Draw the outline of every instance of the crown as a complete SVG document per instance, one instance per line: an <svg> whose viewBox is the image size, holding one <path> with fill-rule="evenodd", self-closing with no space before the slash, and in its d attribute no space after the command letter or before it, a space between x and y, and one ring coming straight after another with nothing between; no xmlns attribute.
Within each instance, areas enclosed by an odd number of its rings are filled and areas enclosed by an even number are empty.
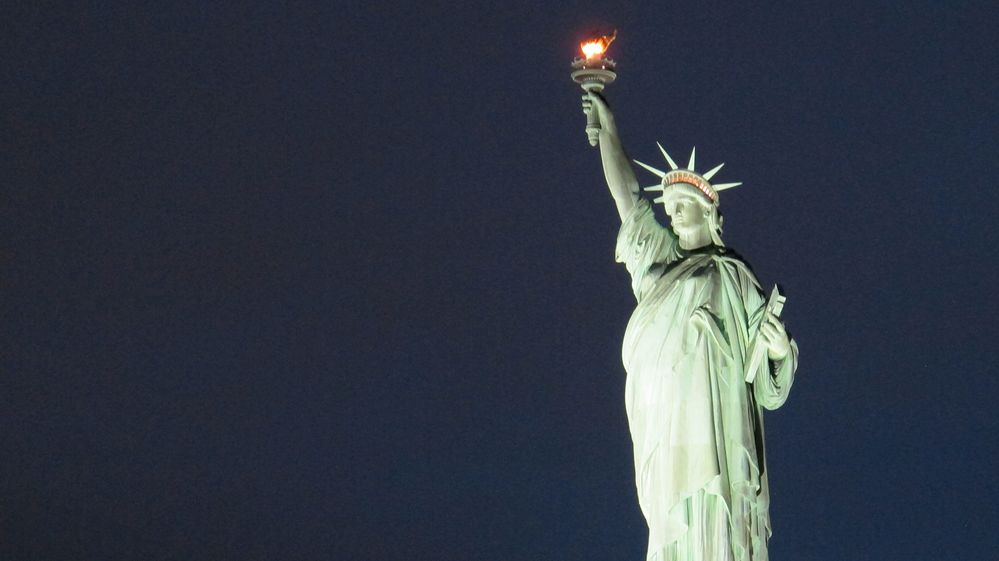
<svg viewBox="0 0 999 561"><path fill-rule="evenodd" d="M663 192L662 196L657 198L652 202L664 202L667 189L676 184L686 184L694 187L715 205L719 205L719 198L718 191L736 187L742 184L741 182L712 185L709 181L725 164L720 164L702 175L695 171L696 146L692 150L687 168L679 168L660 143L656 143L672 170L666 172L655 168L637 160L634 162L663 179L659 185L646 187L644 191L656 191Z"/></svg>

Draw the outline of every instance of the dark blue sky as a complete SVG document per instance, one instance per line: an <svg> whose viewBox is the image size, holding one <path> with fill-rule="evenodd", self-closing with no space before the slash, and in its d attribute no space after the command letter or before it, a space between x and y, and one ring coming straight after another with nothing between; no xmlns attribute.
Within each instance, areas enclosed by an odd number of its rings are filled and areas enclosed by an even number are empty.
<svg viewBox="0 0 999 561"><path fill-rule="evenodd" d="M633 302L627 274L612 258L618 221L568 73L579 40L592 29L620 29L611 53L620 75L608 91L630 156L658 164L657 140L682 160L696 144L701 166L728 163L718 178L745 184L723 194L727 243L749 259L765 286L780 281L789 297L784 316L802 351L797 383L787 406L767 416L775 559L985 559L999 553L997 302L999 197L996 8L990 2L788 2L736 7L729 3L678 1L637 8L604 3L297 3L287 6L194 3L42 4L3 10L3 217L0 236L3 392L0 477L0 559L479 560L631 560L644 558L646 529L636 502L619 345Z"/></svg>

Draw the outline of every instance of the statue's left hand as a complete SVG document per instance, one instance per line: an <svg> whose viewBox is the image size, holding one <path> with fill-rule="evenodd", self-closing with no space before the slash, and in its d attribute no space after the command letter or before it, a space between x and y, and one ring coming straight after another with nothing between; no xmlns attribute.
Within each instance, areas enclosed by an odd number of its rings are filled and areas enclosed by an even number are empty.
<svg viewBox="0 0 999 561"><path fill-rule="evenodd" d="M787 357L790 350L790 342L783 324L778 317L768 310L763 320L760 330L766 342L768 351L768 358L773 361L780 361Z"/></svg>

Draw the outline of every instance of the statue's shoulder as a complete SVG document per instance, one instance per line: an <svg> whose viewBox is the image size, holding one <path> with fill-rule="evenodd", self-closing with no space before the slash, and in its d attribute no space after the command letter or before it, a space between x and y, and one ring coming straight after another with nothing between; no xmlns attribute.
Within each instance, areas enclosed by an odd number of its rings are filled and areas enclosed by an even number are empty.
<svg viewBox="0 0 999 561"><path fill-rule="evenodd" d="M716 247L715 260L719 267L725 267L730 269L757 282L756 276L751 266L738 252L731 248L727 247Z"/></svg>
<svg viewBox="0 0 999 561"><path fill-rule="evenodd" d="M737 262L749 268L749 265L745 258L734 249L726 246L714 246L715 255L720 261L729 262Z"/></svg>

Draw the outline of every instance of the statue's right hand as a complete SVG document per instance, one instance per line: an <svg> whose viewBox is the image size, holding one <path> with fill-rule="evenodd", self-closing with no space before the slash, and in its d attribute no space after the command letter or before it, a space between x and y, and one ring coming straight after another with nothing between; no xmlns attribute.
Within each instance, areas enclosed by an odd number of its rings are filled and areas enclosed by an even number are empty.
<svg viewBox="0 0 999 561"><path fill-rule="evenodd" d="M614 119L605 99L599 93L593 92L587 92L582 97L582 105L584 114L589 114L595 110L598 122L605 130L614 131Z"/></svg>

